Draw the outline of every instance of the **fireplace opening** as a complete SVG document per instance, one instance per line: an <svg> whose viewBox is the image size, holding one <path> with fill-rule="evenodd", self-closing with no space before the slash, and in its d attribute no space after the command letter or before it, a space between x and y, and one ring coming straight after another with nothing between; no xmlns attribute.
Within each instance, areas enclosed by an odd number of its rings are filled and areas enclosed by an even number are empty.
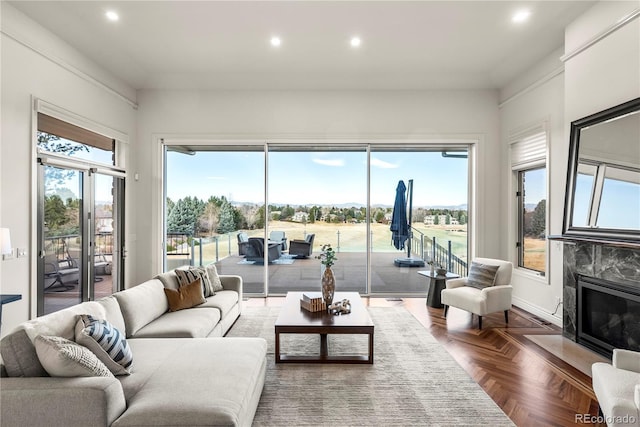
<svg viewBox="0 0 640 427"><path fill-rule="evenodd" d="M640 351L640 288L635 288L625 284L621 284L585 276L578 276L577 313L578 326L577 335L577 342L596 351L610 358L614 348L619 348Z"/></svg>

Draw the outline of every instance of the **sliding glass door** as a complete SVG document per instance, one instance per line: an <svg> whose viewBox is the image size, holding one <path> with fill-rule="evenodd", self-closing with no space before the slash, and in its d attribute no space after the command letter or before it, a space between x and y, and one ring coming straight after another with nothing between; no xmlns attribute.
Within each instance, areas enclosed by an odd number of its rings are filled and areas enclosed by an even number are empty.
<svg viewBox="0 0 640 427"><path fill-rule="evenodd" d="M266 226L264 200L265 184L264 161L264 147L188 147L166 145L165 150L165 233L164 256L165 270L188 265L205 265L215 261L219 274L242 275L245 293L265 295L265 272L261 262L262 258L248 239L264 238Z"/></svg>
<svg viewBox="0 0 640 427"><path fill-rule="evenodd" d="M456 152L416 147L400 150L396 147L373 147L371 151L371 200L372 212L371 237L371 293L384 294L424 294L426 282L416 271L430 269L429 261L440 264L449 270L462 274L466 273L467 263L467 242L468 158L466 148L459 148ZM391 228L398 187L401 183L408 226L405 239L401 237L396 248Z"/></svg>
<svg viewBox="0 0 640 427"><path fill-rule="evenodd" d="M338 260L333 267L338 291L355 291L365 294L396 295L424 295L428 283L416 271L429 268L429 260L459 274L466 274L467 250L468 151L466 145L448 147L423 145L399 148L399 144L324 144L317 146L289 143L268 143L254 146L203 146L165 145L165 270L185 265L203 265L215 261L219 273L239 275L243 278L245 293L251 295L283 295L290 291L320 291L321 262L317 258L324 245L330 245L337 253ZM394 247L391 225L399 181L407 188L402 194L409 224L408 239ZM398 260L416 260L409 265Z"/></svg>
<svg viewBox="0 0 640 427"><path fill-rule="evenodd" d="M330 245L337 253L338 260L332 268L341 291L367 292L367 152L365 146L355 147L344 146L311 148L299 146L269 145L268 160L269 236L286 236L287 247L282 246L282 256L269 264L269 294L285 294L289 290L318 291L321 264L317 257L324 245Z"/></svg>

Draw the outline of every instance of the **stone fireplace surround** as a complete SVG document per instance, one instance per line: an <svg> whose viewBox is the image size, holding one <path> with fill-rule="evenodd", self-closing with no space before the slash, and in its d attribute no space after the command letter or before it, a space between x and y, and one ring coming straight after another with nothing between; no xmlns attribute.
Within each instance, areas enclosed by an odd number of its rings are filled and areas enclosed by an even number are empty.
<svg viewBox="0 0 640 427"><path fill-rule="evenodd" d="M577 276L581 275L613 282L626 284L635 288L640 292L640 249L621 247L615 244L609 245L601 242L595 243L580 241L569 241L565 240L563 254L563 335L567 338L577 342Z"/></svg>

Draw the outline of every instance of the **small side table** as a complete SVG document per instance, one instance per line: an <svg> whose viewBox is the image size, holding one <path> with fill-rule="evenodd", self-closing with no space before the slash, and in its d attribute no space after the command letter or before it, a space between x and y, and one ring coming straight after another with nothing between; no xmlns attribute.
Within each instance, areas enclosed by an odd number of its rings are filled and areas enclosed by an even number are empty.
<svg viewBox="0 0 640 427"><path fill-rule="evenodd" d="M2 306L5 304L23 299L21 294L0 294L0 327L1 329L2 319Z"/></svg>
<svg viewBox="0 0 640 427"><path fill-rule="evenodd" d="M448 272L443 276L437 275L435 271L424 270L426 271L418 271L419 274L428 278L429 280L429 285L427 293L427 298L426 305L436 308L443 308L443 304L441 302L441 291L446 288L446 280L461 277L457 274Z"/></svg>

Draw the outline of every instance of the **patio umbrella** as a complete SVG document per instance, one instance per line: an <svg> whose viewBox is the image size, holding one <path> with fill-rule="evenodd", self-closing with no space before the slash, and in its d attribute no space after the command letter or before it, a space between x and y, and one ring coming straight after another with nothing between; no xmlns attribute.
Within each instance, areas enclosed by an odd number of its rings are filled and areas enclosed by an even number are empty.
<svg viewBox="0 0 640 427"><path fill-rule="evenodd" d="M405 248L405 243L408 238L409 228L407 219L406 202L406 187L403 181L400 180L396 189L396 195L390 228L392 235L392 240L393 244L397 249L402 250Z"/></svg>

